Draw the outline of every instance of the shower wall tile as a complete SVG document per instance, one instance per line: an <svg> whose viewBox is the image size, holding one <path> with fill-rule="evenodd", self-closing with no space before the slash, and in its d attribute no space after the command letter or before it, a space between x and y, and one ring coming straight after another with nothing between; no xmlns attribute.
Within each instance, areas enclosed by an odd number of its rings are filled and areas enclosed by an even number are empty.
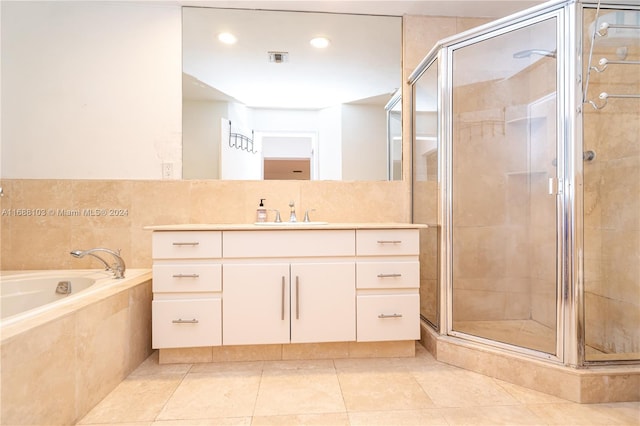
<svg viewBox="0 0 640 426"><path fill-rule="evenodd" d="M420 62L429 52L439 40L457 32L457 26L456 18L424 16L405 16L403 19L403 35L405 47L403 62L404 68L410 73L415 69Z"/></svg>
<svg viewBox="0 0 640 426"><path fill-rule="evenodd" d="M414 183L414 193L413 197L414 203L417 208L414 208L414 220L416 223L437 224L437 198L438 184L434 181L419 181Z"/></svg>
<svg viewBox="0 0 640 426"><path fill-rule="evenodd" d="M457 227L453 233L453 248L456 252L456 256L453 261L454 277L461 279L471 278L475 279L484 278L496 280L503 278L507 265L507 255L505 243L508 237L508 229L500 226L488 227Z"/></svg>
<svg viewBox="0 0 640 426"><path fill-rule="evenodd" d="M439 274L438 267L438 228L434 226L426 229L419 229L420 237L420 251L419 255L421 268L420 269L420 275L421 279L437 279Z"/></svg>
<svg viewBox="0 0 640 426"><path fill-rule="evenodd" d="M532 317L532 305L535 305L536 300L531 294L529 290L531 283L527 280L522 280L522 283L525 288L523 292L518 292L516 289L505 292L506 300L503 319L527 319Z"/></svg>
<svg viewBox="0 0 640 426"><path fill-rule="evenodd" d="M601 173L601 194L603 206L607 206L602 211L602 222L608 228L640 230L640 217L637 213L640 209L640 154L620 159L606 161L606 167Z"/></svg>
<svg viewBox="0 0 640 426"><path fill-rule="evenodd" d="M546 283L534 280L530 285L534 289L530 295L531 299L530 312L531 318L537 322L553 330L556 328L557 304L558 297L555 287L555 280ZM546 286L549 290L548 291L540 290L537 288Z"/></svg>
<svg viewBox="0 0 640 426"><path fill-rule="evenodd" d="M439 322L438 318L439 300L437 288L438 280L425 280L421 279L419 292L420 298L420 314L430 321L431 323L436 324Z"/></svg>
<svg viewBox="0 0 640 426"><path fill-rule="evenodd" d="M460 33L473 28L480 26L484 24L492 21L492 19L484 18L475 18L458 17L456 20L456 33Z"/></svg>
<svg viewBox="0 0 640 426"><path fill-rule="evenodd" d="M606 288L603 288L603 296L617 300L634 301L636 305L640 305L640 286L638 283L640 276L639 247L640 249L640 230L635 231L628 229L601 230L603 242L602 248L603 254L602 278L607 284Z"/></svg>
<svg viewBox="0 0 640 426"><path fill-rule="evenodd" d="M532 260L532 255L530 247L530 230L523 225L519 226L510 225L504 228L507 234L504 241L505 249L504 255L511 254L506 264L504 272L504 276L511 279L522 279L528 281L530 277L530 267Z"/></svg>
<svg viewBox="0 0 640 426"><path fill-rule="evenodd" d="M456 289L453 296L453 314L456 321L479 321L498 320L505 319L504 316L507 299L507 294L503 292L474 290Z"/></svg>
<svg viewBox="0 0 640 426"><path fill-rule="evenodd" d="M640 131L640 122L636 119L640 113L640 103L630 100L610 99L605 108L597 111L586 106L584 117L584 150L595 150L596 156L593 161L584 163L584 256L586 340L588 346L605 353L639 352L640 330L630 324L637 324L640 316L640 268L638 260L640 251L640 217L637 213L640 209L640 146L637 136ZM640 80L632 67L610 65L604 73L591 73L588 99L597 99L598 93L640 93ZM598 43L594 47L594 60L602 57L615 58L617 46ZM625 60L640 60L640 46L629 46ZM587 23L594 18L586 16Z"/></svg>

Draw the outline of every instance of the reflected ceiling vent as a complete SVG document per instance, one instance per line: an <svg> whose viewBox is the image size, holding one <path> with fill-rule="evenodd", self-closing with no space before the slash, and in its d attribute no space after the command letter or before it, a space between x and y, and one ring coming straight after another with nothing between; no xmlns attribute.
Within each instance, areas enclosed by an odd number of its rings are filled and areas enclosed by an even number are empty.
<svg viewBox="0 0 640 426"><path fill-rule="evenodd" d="M289 60L289 53L285 52L269 51L268 54L269 58L269 62L274 63L281 63L288 62Z"/></svg>

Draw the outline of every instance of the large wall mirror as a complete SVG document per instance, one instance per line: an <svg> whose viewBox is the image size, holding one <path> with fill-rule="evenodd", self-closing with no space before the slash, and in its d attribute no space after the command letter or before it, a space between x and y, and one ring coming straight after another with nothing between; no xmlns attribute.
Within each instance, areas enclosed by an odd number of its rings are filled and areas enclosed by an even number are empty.
<svg viewBox="0 0 640 426"><path fill-rule="evenodd" d="M397 125L400 113L397 99L402 77L402 17L278 11L184 7L183 12L183 179L234 179L385 180L401 178Z"/></svg>

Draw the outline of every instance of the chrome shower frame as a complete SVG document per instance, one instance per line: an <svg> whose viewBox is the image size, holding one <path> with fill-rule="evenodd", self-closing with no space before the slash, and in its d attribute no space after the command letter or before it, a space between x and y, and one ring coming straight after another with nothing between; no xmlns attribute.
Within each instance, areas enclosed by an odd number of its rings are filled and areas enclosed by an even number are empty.
<svg viewBox="0 0 640 426"><path fill-rule="evenodd" d="M640 9L638 5L624 0L603 4L596 1L564 0L549 2L442 40L437 43L409 77L408 83L411 87L434 63L438 68L438 171L439 191L438 195L439 255L439 327L430 326L440 334L558 364L579 368L593 364L585 361L585 335L583 233L584 228L583 189L583 74L583 25L583 8ZM452 90L453 51L551 18L556 18L557 48L556 80L557 85L556 134L558 193L556 200L556 220L557 258L556 354L551 354L454 331L452 325L453 291L452 214L453 208L452 179L452 131L453 127ZM601 362L597 365L625 363L616 361Z"/></svg>

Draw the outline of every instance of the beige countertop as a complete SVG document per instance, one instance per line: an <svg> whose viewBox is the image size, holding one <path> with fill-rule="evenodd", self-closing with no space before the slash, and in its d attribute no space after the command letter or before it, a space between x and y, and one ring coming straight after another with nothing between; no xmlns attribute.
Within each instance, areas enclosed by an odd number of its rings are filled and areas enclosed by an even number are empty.
<svg viewBox="0 0 640 426"><path fill-rule="evenodd" d="M286 222L278 224L272 222L268 222L263 224L174 224L145 226L144 229L155 231L212 231L275 230L324 230L329 229L333 230L372 229L425 229L431 225L404 223L331 223L319 222L313 223L297 222L293 224Z"/></svg>

